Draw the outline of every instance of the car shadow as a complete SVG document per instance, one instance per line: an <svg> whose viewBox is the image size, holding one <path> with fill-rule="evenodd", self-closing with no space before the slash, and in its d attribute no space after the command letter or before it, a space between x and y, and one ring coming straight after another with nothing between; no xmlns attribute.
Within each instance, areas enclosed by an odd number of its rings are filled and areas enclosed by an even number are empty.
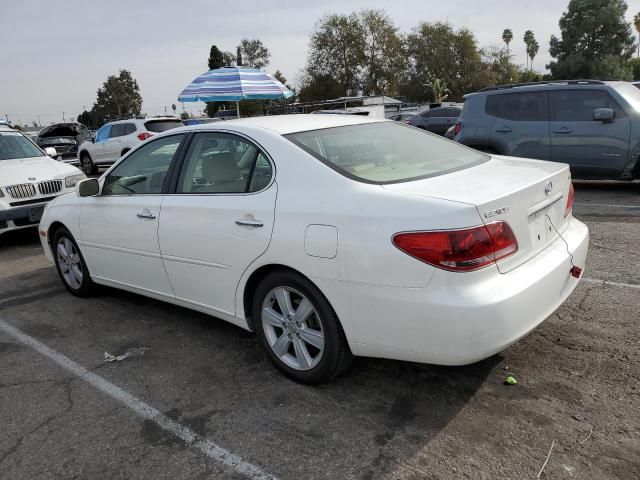
<svg viewBox="0 0 640 480"><path fill-rule="evenodd" d="M26 228L18 230L13 230L0 234L0 250L18 246L36 246L40 245L37 226L32 227L34 228Z"/></svg>
<svg viewBox="0 0 640 480"><path fill-rule="evenodd" d="M148 346L148 351L128 377L126 372L135 363L123 364L119 368L125 382L133 378L144 378L145 391L149 392L154 404L173 405L164 413L192 427L199 434L216 438L226 445L262 442L262 446L255 452L256 461L267 466L273 455L297 459L298 473L276 462L273 470L283 478L297 478L304 471L304 478L326 478L321 469L312 473L320 459L332 464L330 478L383 478L398 467L398 462L409 462L444 428L454 419L485 382L502 358L499 354L472 365L461 367L447 367L369 358L356 358L351 368L333 381L315 387L298 384L286 378L273 367L253 334L216 318L119 290L102 288L94 308L101 311L101 319L90 325L90 338L117 356L131 347ZM172 441L162 431L151 437L148 424L140 434L143 440L161 444ZM72 323L86 323L80 309L74 308L81 315ZM72 299L73 303L88 301ZM314 444L316 448L300 446Z"/></svg>

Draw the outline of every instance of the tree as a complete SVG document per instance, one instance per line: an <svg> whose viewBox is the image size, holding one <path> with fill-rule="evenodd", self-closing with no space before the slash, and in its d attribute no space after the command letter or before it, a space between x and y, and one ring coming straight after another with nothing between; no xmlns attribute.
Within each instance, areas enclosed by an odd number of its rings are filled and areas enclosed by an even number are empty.
<svg viewBox="0 0 640 480"><path fill-rule="evenodd" d="M77 121L80 123L90 128L95 128L96 126L93 120L93 117L89 111L84 110L79 116L78 114Z"/></svg>
<svg viewBox="0 0 640 480"><path fill-rule="evenodd" d="M223 67L225 64L222 52L221 52L216 45L212 45L210 51L208 62L208 66L210 70L211 70Z"/></svg>
<svg viewBox="0 0 640 480"><path fill-rule="evenodd" d="M364 10L357 14L362 27L363 42L357 42L363 46L360 86L364 95L379 95L384 94L397 95L402 75L406 69L407 64L404 43L390 17L382 10Z"/></svg>
<svg viewBox="0 0 640 480"><path fill-rule="evenodd" d="M533 61L539 50L539 44L535 38L532 31L531 36L527 45L526 52L527 56L530 60L530 70L533 70Z"/></svg>
<svg viewBox="0 0 640 480"><path fill-rule="evenodd" d="M238 52L236 58L236 62L240 61L241 64L258 69L262 69L268 65L270 60L271 54L259 39L243 39L238 47Z"/></svg>
<svg viewBox="0 0 640 480"><path fill-rule="evenodd" d="M431 88L433 94L434 102L437 103L442 103L448 96L451 91L447 87L446 83L440 79L435 79L431 82L424 85Z"/></svg>
<svg viewBox="0 0 640 480"><path fill-rule="evenodd" d="M506 84L521 82L521 73L516 65L512 61L507 49L496 45L490 45L481 50L483 64L490 74L492 84Z"/></svg>
<svg viewBox="0 0 640 480"><path fill-rule="evenodd" d="M112 120L116 118L129 117L140 115L142 104L142 98L139 92L139 87L136 81L128 70L121 69L118 76L110 75L104 83L102 88L98 89L96 101L92 109L92 113L96 122L96 126Z"/></svg>
<svg viewBox="0 0 640 480"><path fill-rule="evenodd" d="M526 56L527 64L527 69L529 65L528 61L530 57L529 54L532 42L535 41L535 37L532 31L531 30L527 30L524 35L523 39L526 47L527 57Z"/></svg>
<svg viewBox="0 0 640 480"><path fill-rule="evenodd" d="M317 93L311 93L311 88L319 88L318 92L325 91L337 92L338 96L358 94L360 87L360 76L364 60L365 38L364 28L357 14L353 13L349 15L339 14L327 14L318 21L311 36L307 64L304 75L306 79L300 92L303 97L303 89L306 95L315 97Z"/></svg>
<svg viewBox="0 0 640 480"><path fill-rule="evenodd" d="M506 44L507 52L507 57L509 54L509 45L513 38L513 33L511 29L508 28L503 31L502 35L502 39L505 44Z"/></svg>
<svg viewBox="0 0 640 480"><path fill-rule="evenodd" d="M287 79L286 81L286 79L280 70L276 70L276 71L273 75L273 77L279 81L281 83L286 86Z"/></svg>
<svg viewBox="0 0 640 480"><path fill-rule="evenodd" d="M236 65L239 67L243 65L243 62L241 48L240 46L237 47L236 56Z"/></svg>
<svg viewBox="0 0 640 480"><path fill-rule="evenodd" d="M632 72L632 80L636 81L640 79L640 58L634 58L629 61L629 66Z"/></svg>
<svg viewBox="0 0 640 480"><path fill-rule="evenodd" d="M555 59L548 66L554 79L594 78L627 80L631 78L631 70L628 62L633 55L635 45L631 26L625 19L627 6L624 0L570 0L567 10L562 16L559 22L561 37L551 36L549 53Z"/></svg>
<svg viewBox="0 0 640 480"><path fill-rule="evenodd" d="M407 51L409 58L409 70L402 89L404 95L414 100L426 100L431 96L422 86L435 78L439 79L445 82L451 91L449 96L454 100L461 100L464 93L474 91L489 85L495 84L495 78L482 60L482 53L478 48L475 38L469 30L463 28L456 31L449 23L437 22L433 23L423 22L413 29L407 37Z"/></svg>
<svg viewBox="0 0 640 480"><path fill-rule="evenodd" d="M301 87L298 95L298 99L303 102L322 101L320 100L334 99L345 95L344 87L334 76L326 74L316 74L312 75L304 74L301 81Z"/></svg>
<svg viewBox="0 0 640 480"><path fill-rule="evenodd" d="M635 14L635 15L633 20L635 28L639 35L639 40L638 44L637 57L640 58L640 13Z"/></svg>

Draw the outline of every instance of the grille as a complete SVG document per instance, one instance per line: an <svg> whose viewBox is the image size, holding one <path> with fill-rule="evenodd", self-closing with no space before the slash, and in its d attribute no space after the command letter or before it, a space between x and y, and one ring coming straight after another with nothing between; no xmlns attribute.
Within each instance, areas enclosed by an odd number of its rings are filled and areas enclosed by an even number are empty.
<svg viewBox="0 0 640 480"><path fill-rule="evenodd" d="M53 180L51 181L44 181L38 184L38 189L41 194L46 195L56 193L61 191L62 187L62 181L58 180Z"/></svg>
<svg viewBox="0 0 640 480"><path fill-rule="evenodd" d="M6 191L11 195L11 197L19 199L24 198L28 198L36 195L36 189L34 184L22 184L16 185L6 187Z"/></svg>

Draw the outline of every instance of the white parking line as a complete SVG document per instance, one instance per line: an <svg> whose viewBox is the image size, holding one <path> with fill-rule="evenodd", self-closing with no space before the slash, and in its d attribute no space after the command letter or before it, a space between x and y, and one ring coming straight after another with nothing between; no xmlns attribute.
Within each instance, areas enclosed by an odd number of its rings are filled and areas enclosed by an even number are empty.
<svg viewBox="0 0 640 480"><path fill-rule="evenodd" d="M610 286L612 286L635 289L640 289L640 285L636 284L632 284L617 282L603 280L590 278L586 277L583 277L582 280L588 283Z"/></svg>
<svg viewBox="0 0 640 480"><path fill-rule="evenodd" d="M275 476L266 473L257 466L245 461L241 458L215 443L201 437L189 428L170 419L157 410L131 394L101 377L28 335L17 328L0 319L0 329L41 354L102 392L123 404L143 418L152 421L163 429L179 438L189 445L197 449L211 459L252 480L277 480Z"/></svg>
<svg viewBox="0 0 640 480"><path fill-rule="evenodd" d="M594 206L599 207L616 208L639 209L640 209L640 205L634 205L612 204L605 204L585 202L574 202L573 206Z"/></svg>

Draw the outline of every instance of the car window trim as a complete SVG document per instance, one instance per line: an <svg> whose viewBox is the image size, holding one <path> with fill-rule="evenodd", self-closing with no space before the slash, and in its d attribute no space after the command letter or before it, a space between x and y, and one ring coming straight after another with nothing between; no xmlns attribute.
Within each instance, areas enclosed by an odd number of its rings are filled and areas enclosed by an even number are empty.
<svg viewBox="0 0 640 480"><path fill-rule="evenodd" d="M132 151L106 171L101 179L102 183L98 197L120 197L141 196L166 195L167 193L166 188L168 187L167 178L172 171L172 167L176 162L178 157L182 154L182 150L187 134L184 132L180 132L168 135L157 137L145 144L145 146L169 137L179 136L183 137L168 167L163 184L159 193L136 193L110 194L103 194L103 190L106 180L113 171L121 165L131 159L138 149Z"/></svg>
<svg viewBox="0 0 640 480"><path fill-rule="evenodd" d="M276 168L275 163L269 154L260 144L252 138L240 132L230 130L218 129L211 130L200 130L189 132L188 144L186 141L179 159L179 164L176 163L169 188L166 195L205 196L219 196L223 195L234 196L252 195L261 193L269 189L275 181L276 173ZM248 191L249 183L245 188L245 192L232 193L224 192L177 192L178 183L185 163L186 155L193 140L196 135L203 133L217 133L226 134L239 137L255 146L257 151L254 155L251 171L252 173L260 153L262 153L270 164L272 172L270 181L263 189L253 192Z"/></svg>

